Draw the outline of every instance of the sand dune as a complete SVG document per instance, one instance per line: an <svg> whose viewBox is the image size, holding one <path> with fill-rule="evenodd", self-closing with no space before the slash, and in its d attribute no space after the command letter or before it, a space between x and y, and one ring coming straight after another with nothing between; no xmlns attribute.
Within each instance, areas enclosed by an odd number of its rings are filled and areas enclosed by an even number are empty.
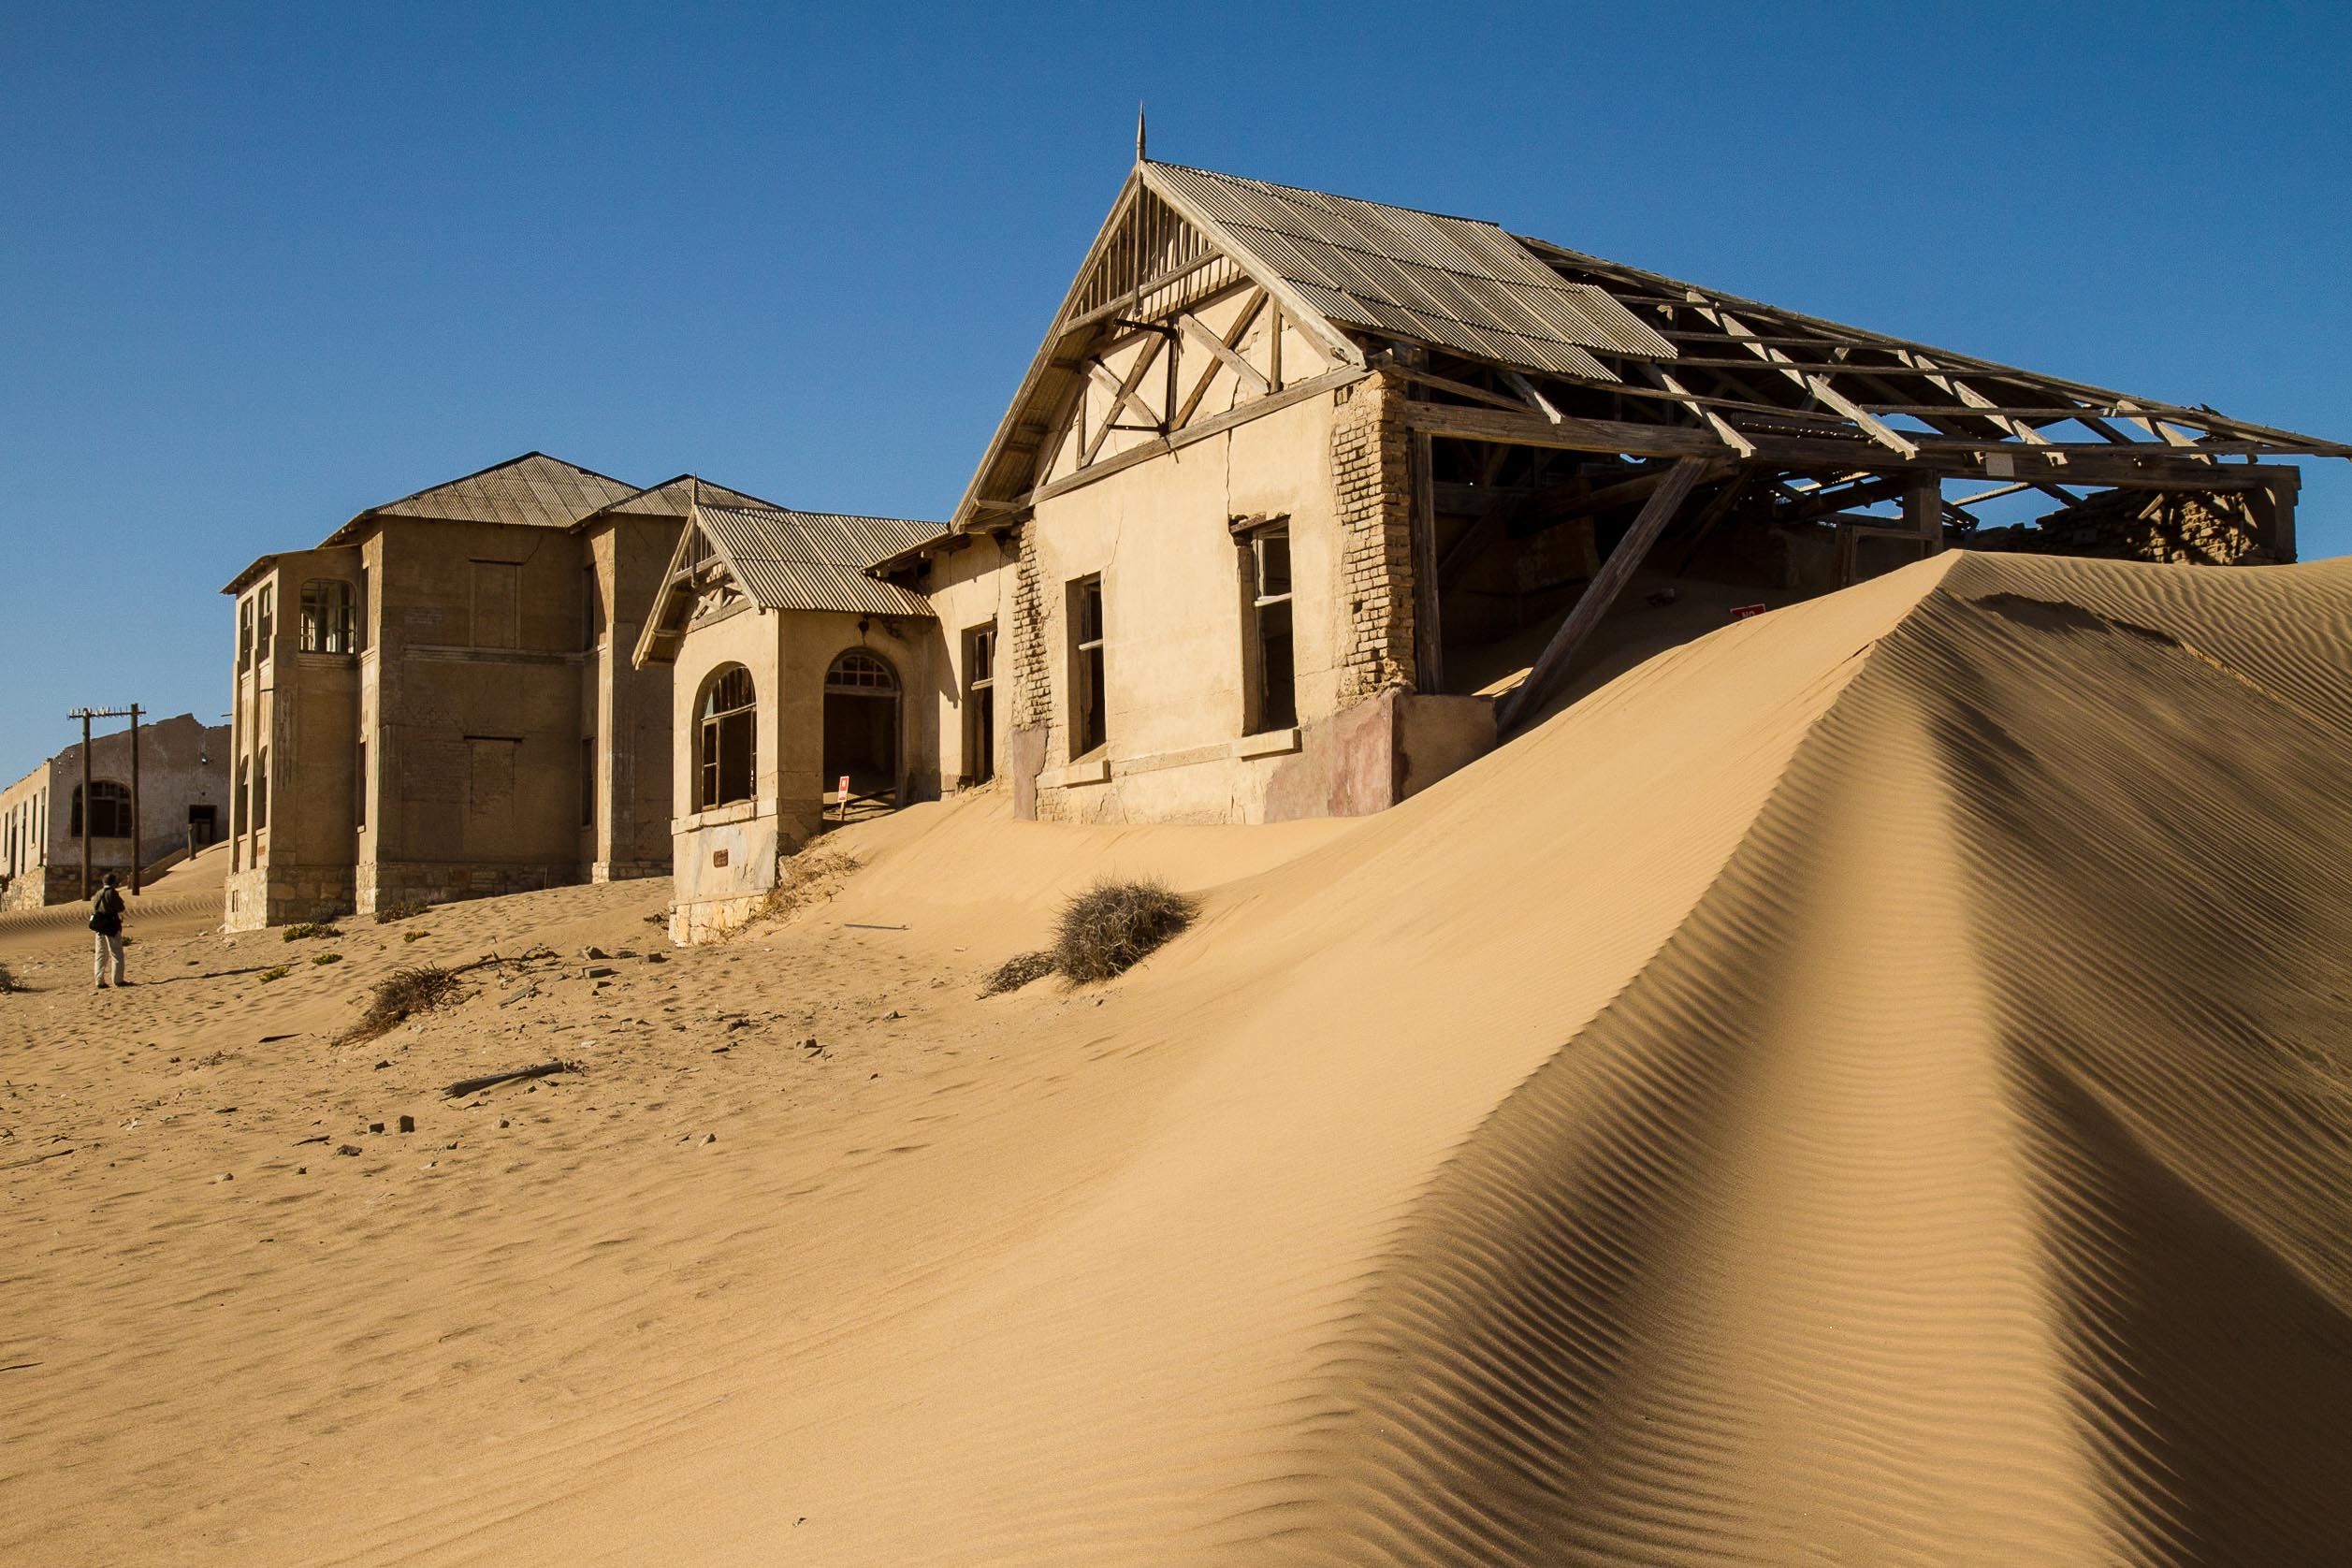
<svg viewBox="0 0 2352 1568"><path fill-rule="evenodd" d="M1072 830L1015 823L992 797L913 810L835 835L865 863L832 902L725 945L646 960L660 888L576 889L463 907L341 937L344 961L259 981L287 945L175 932L133 950L165 985L88 999L72 933L0 929L0 954L46 991L0 1000L7 1256L0 1380L0 1561L317 1563L2182 1563L2352 1561L2352 986L2351 568L2222 572L1951 555L1654 658L1472 769L1379 819L1264 829ZM977 999L977 977L1043 933L1055 899L1102 868L1161 873L1207 895L1202 926L1109 988ZM359 983L394 965L540 942L613 951L609 976L544 961L370 1047L331 1045ZM449 1103L432 1088L469 1071L559 1053L582 1072Z"/></svg>

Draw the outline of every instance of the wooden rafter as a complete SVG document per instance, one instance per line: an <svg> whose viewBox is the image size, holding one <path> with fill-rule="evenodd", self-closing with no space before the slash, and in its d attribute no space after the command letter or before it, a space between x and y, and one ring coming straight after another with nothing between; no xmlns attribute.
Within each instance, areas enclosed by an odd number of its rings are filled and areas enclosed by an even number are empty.
<svg viewBox="0 0 2352 1568"><path fill-rule="evenodd" d="M1237 341L1229 344L1222 335L1212 330L1188 311L1178 315L1177 324L1185 336L1207 351L1217 361L1231 369L1252 393L1262 396L1273 389L1270 379L1238 352Z"/></svg>
<svg viewBox="0 0 2352 1568"><path fill-rule="evenodd" d="M1154 334L1140 349L1125 377L1114 376L1098 359L1089 358L1085 367L1091 380L1113 399L1102 424L1083 446L1079 467L1085 467L1091 462L1117 424L1117 414L1122 407L1131 409L1147 428L1163 433L1167 428L1158 413L1138 399L1135 390L1156 359L1165 340ZM1082 396L1079 404L1082 422L1084 403Z"/></svg>
<svg viewBox="0 0 2352 1568"><path fill-rule="evenodd" d="M1525 680L1502 699L1496 714L1497 730L1507 730L1524 714L1546 699L1583 644L1588 639L1708 467L1703 460L1685 459L1677 463L1651 493L1625 535L1621 538L1538 657Z"/></svg>
<svg viewBox="0 0 2352 1568"><path fill-rule="evenodd" d="M1238 356L1238 346L1270 297L1261 287L1254 291L1239 311L1232 324L1217 340L1227 351ZM1187 426L1225 360L1213 356L1198 379L1169 420L1169 428L1179 429Z"/></svg>

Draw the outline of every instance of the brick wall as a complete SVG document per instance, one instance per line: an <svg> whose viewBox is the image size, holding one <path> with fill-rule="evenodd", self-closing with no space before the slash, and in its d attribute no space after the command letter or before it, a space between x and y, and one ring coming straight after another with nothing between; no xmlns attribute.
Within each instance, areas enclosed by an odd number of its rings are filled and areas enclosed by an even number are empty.
<svg viewBox="0 0 2352 1568"><path fill-rule="evenodd" d="M1401 384L1384 373L1349 388L1353 394L1337 410L1332 437L1331 461L1342 541L1340 597L1345 617L1339 687L1341 702L1351 703L1390 687L1411 688L1415 681L1410 483Z"/></svg>
<svg viewBox="0 0 2352 1568"><path fill-rule="evenodd" d="M1053 710L1050 667L1050 634L1038 559L1034 521L1021 525L1016 560L1013 602L1008 646L1000 651L1000 665L1011 680L1010 724L1016 730L1049 726Z"/></svg>

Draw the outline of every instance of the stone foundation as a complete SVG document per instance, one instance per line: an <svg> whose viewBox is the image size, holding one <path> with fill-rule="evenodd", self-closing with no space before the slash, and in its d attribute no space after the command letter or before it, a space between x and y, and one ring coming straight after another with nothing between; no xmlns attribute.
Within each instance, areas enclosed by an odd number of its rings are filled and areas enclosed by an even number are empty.
<svg viewBox="0 0 2352 1568"><path fill-rule="evenodd" d="M358 867L356 913L371 918L380 909L403 905L433 905L579 884L587 879L579 864L464 865L424 863L375 863Z"/></svg>
<svg viewBox="0 0 2352 1568"><path fill-rule="evenodd" d="M266 864L225 878L224 929L242 932L288 923L332 921L354 912L354 876L350 867L288 867Z"/></svg>

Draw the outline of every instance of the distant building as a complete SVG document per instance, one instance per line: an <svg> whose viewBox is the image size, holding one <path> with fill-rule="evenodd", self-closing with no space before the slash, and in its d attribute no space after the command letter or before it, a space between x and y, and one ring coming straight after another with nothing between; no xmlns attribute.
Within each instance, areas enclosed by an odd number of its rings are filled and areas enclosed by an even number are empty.
<svg viewBox="0 0 2352 1568"><path fill-rule="evenodd" d="M668 669L634 669L627 655L680 529L682 513L620 481L535 453L360 513L312 549L262 557L223 590L234 599L235 659L226 922L234 929L583 881L662 875L669 869Z"/></svg>
<svg viewBox="0 0 2352 1568"><path fill-rule="evenodd" d="M131 735L126 728L91 740L89 799L82 799L82 745L78 741L0 792L0 908L18 909L79 900L85 895L81 881L81 834L87 826L93 876L109 870L128 874L133 860ZM219 841L228 827L229 732L226 726L206 727L191 714L140 725L138 743L137 848L146 875L158 874L193 850Z"/></svg>
<svg viewBox="0 0 2352 1568"><path fill-rule="evenodd" d="M2292 560L2299 457L2352 455L2350 447L2030 372L1711 290L1466 220L1139 159L1052 323L944 536L920 541L874 570L925 598L939 625L931 702L944 788L1008 775L1017 815L1100 821L1256 820L1377 810L1423 788L1540 716L1609 649L1663 646L1749 611L1835 589L1957 544L2183 560ZM2025 533L1977 525L2022 504L2049 513Z"/></svg>
<svg viewBox="0 0 2352 1568"><path fill-rule="evenodd" d="M687 942L741 922L777 883L778 860L834 820L937 795L939 638L923 596L868 575L865 567L942 532L939 523L791 511L732 492L686 481L687 526L655 595L635 651L642 669L675 672L672 798L675 800L673 937Z"/></svg>

